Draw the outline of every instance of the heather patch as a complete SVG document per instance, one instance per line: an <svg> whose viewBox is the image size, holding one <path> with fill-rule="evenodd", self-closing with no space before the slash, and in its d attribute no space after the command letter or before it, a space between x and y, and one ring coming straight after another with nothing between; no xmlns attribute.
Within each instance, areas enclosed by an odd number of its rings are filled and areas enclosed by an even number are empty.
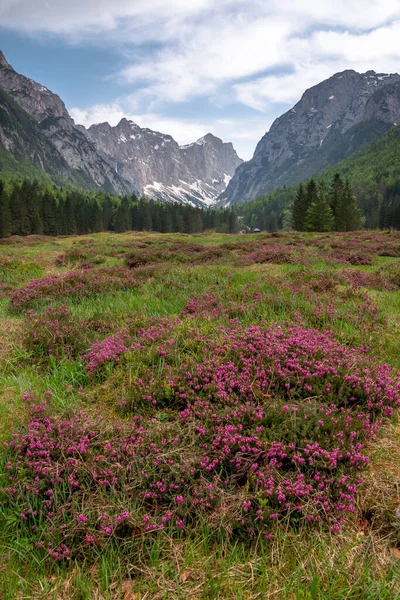
<svg viewBox="0 0 400 600"><path fill-rule="evenodd" d="M29 351L31 356L35 356L39 358L50 357L58 359L65 357L69 359L77 358L89 345L89 324L73 317L66 305L59 305L57 306L49 306L40 315L33 310L29 310L27 315L24 336L24 347Z"/></svg>
<svg viewBox="0 0 400 600"><path fill-rule="evenodd" d="M67 298L87 298L94 294L107 293L112 293L118 290L129 289L136 286L136 281L131 271L122 267L100 267L96 269L77 270L58 275L54 275L32 281L24 287L17 290L11 294L10 301L12 308L19 310L29 307L43 299L64 300Z"/></svg>
<svg viewBox="0 0 400 600"><path fill-rule="evenodd" d="M342 592L362 595L371 583L371 597L392 598L397 583L391 579L389 548L398 546L398 470L392 449L398 446L398 426L390 418L400 401L399 375L384 362L400 367L398 353L398 258L400 235L394 232L359 232L338 234L216 235L94 234L90 239L63 238L2 247L0 274L7 297L2 302L1 323L6 341L1 363L2 466L0 470L1 539L4 580L0 595L20 597L120 598L120 581L140 597L236 597L271 596L271 577L277 597L311 593L338 598ZM365 539L373 541L374 576L365 560ZM302 583L313 579L315 567L325 585L322 592ZM344 579L358 567L356 588ZM65 578L65 590L56 589L56 578ZM338 564L346 577L336 578ZM197 564L192 555L202 547ZM387 466L378 466L376 452Z"/></svg>
<svg viewBox="0 0 400 600"><path fill-rule="evenodd" d="M289 518L292 525L324 523L336 531L347 514L354 512L357 489L363 480L361 472L368 462L364 442L376 433L382 418L389 416L400 402L400 383L393 370L368 359L362 352L342 347L327 334L298 327L252 328L221 330L219 338L206 347L203 338L190 331L193 348L200 343L202 358L178 364L173 339L167 349L155 330L149 337L164 362L133 377L121 409L132 414L131 420L107 422L80 412L69 418L48 414L45 400L38 402L28 393L24 398L31 416L27 425L13 435L5 449L7 471L2 490L3 503L19 514L19 529L29 531L44 554L59 561L99 548L113 540L123 546L127 539L164 529L189 534L198 523L206 521L211 529L223 523L232 536L270 535L280 520ZM127 348L123 333L114 336L114 359Z"/></svg>

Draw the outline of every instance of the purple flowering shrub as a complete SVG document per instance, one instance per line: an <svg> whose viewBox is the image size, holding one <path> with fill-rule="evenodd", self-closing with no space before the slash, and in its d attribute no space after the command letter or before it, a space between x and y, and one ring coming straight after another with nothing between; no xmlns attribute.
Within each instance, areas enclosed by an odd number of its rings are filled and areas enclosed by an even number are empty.
<svg viewBox="0 0 400 600"><path fill-rule="evenodd" d="M64 274L54 275L34 280L11 294L10 299L11 307L18 310L25 309L42 299L61 300L68 298L85 298L95 294L110 293L120 290L129 289L137 285L131 270L121 267L110 266L112 267L100 267L95 269L77 270L71 271Z"/></svg>
<svg viewBox="0 0 400 600"><path fill-rule="evenodd" d="M105 351L105 360L118 359L127 347L134 363L135 352L147 355L141 369L127 379L121 370L124 399L120 407L125 419L91 417L83 412L63 417L52 415L45 403L26 393L25 402L30 416L25 426L12 435L5 448L8 472L2 483L1 501L20 515L20 529L28 528L49 556L62 560L86 551L89 546L99 548L110 539L116 542L166 528L188 533L204 519L213 528L223 523L232 535L270 535L275 523L286 517L294 524L324 522L336 531L347 514L352 513L363 468L368 462L364 444L400 403L400 384L397 374L386 365L378 365L363 352L340 345L330 334L295 326L221 327L216 339L210 340L194 328L187 329L185 349L179 336L174 339L171 323L136 331L135 342L142 345L135 349L122 331Z"/></svg>
<svg viewBox="0 0 400 600"><path fill-rule="evenodd" d="M50 357L58 358L65 357L72 359L79 357L82 352L87 348L90 343L90 335L88 322L80 320L73 316L66 305L57 305L55 306L49 306L41 313L37 313L31 309L27 311L26 321L24 335L24 347L31 352L33 356L42 357Z"/></svg>

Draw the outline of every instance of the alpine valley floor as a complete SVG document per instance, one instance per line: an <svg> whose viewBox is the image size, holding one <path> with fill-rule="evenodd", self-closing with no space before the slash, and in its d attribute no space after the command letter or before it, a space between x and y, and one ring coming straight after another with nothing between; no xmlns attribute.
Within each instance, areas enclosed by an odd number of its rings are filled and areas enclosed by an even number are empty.
<svg viewBox="0 0 400 600"><path fill-rule="evenodd" d="M366 231L353 233L244 235L125 233L52 238L40 236L16 237L0 240L0 434L1 438L0 497L1 597L5 599L104 600L185 599L392 600L400 597L400 520L395 517L399 503L400 433L397 411L400 401L400 232Z"/></svg>

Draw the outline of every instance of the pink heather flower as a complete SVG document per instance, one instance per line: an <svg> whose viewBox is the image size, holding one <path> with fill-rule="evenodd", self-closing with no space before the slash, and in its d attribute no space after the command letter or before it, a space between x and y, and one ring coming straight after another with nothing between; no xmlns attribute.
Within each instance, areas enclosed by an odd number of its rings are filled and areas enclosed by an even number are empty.
<svg viewBox="0 0 400 600"><path fill-rule="evenodd" d="M76 517L79 522L84 523L88 522L88 518L81 513L82 514L78 514L77 517Z"/></svg>
<svg viewBox="0 0 400 600"><path fill-rule="evenodd" d="M284 405L282 408L283 411L285 412L289 411L289 407L288 405Z"/></svg>
<svg viewBox="0 0 400 600"><path fill-rule="evenodd" d="M243 504L243 508L245 512L248 512L251 506L251 502L249 501L244 501Z"/></svg>
<svg viewBox="0 0 400 600"><path fill-rule="evenodd" d="M176 501L179 507L184 501L184 499L182 495L180 495L176 497Z"/></svg>
<svg viewBox="0 0 400 600"><path fill-rule="evenodd" d="M89 543L94 543L95 541L95 539L93 535L87 534L86 533L85 540Z"/></svg>

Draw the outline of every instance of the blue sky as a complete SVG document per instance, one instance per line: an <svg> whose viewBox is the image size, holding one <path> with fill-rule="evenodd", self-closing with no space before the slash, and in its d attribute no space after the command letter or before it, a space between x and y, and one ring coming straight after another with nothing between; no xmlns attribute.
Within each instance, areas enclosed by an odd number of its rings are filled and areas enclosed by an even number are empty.
<svg viewBox="0 0 400 600"><path fill-rule="evenodd" d="M313 6L308 0L63 0L0 0L0 48L16 70L42 83L62 97L75 121L86 125L107 120L114 125L125 115L140 125L171 134L181 144L189 143L210 131L226 141L232 141L240 156L249 160L258 141L269 128L274 119L298 101L303 91L339 71L349 68L362 72L371 69L382 72L400 72L400 0L321 0Z"/></svg>

